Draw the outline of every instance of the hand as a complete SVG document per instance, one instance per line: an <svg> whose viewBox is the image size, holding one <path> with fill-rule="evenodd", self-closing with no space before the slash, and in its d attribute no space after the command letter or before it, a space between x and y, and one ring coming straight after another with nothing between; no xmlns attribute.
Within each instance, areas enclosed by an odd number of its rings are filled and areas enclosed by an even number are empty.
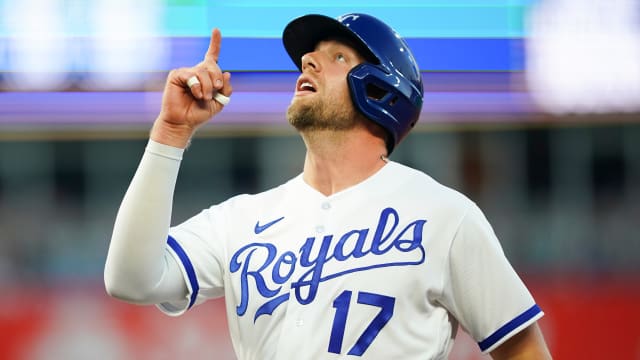
<svg viewBox="0 0 640 360"><path fill-rule="evenodd" d="M209 46L203 61L191 68L180 68L171 71L168 76L163 95L161 111L153 126L151 133L152 140L169 145L182 148L186 147L190 139L200 125L204 124L216 114L225 106L212 98L217 91L226 96L230 96L232 89L229 72L222 73L217 63L220 51L221 35L219 29L213 29ZM198 82L189 87L187 83L192 76L197 76Z"/></svg>

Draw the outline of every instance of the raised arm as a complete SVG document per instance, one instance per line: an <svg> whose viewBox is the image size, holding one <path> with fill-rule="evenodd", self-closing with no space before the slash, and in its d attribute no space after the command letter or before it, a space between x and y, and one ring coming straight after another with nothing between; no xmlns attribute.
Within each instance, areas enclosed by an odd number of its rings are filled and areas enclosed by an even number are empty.
<svg viewBox="0 0 640 360"><path fill-rule="evenodd" d="M125 195L117 215L105 265L104 278L106 290L112 296L127 301L142 304L183 301L187 296L187 288L178 265L165 250L168 232L170 225L174 189L183 152L197 129L222 110L232 91L229 73L222 73L217 63L220 50L221 36L219 29L213 29L210 44L203 61L193 67L176 69L169 73L163 93L162 108L152 128L148 145L137 170Z"/></svg>

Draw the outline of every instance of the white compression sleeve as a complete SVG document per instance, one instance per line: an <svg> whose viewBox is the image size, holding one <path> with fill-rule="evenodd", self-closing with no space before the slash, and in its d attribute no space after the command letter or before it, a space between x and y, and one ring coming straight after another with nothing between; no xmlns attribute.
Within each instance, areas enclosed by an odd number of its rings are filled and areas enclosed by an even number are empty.
<svg viewBox="0 0 640 360"><path fill-rule="evenodd" d="M149 140L146 150L118 211L104 270L104 279L107 292L114 297L130 302L142 304L152 304L164 302L177 302L185 300L188 290L176 261L166 251L166 243L170 223L174 190L182 156L184 150L165 145Z"/></svg>

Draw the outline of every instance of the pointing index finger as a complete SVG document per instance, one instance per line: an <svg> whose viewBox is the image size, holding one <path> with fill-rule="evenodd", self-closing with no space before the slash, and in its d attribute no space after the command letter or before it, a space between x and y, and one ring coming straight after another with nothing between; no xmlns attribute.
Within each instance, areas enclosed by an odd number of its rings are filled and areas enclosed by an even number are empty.
<svg viewBox="0 0 640 360"><path fill-rule="evenodd" d="M207 51L205 57L205 61L217 63L219 56L221 40L221 33L219 28L213 29L208 50Z"/></svg>

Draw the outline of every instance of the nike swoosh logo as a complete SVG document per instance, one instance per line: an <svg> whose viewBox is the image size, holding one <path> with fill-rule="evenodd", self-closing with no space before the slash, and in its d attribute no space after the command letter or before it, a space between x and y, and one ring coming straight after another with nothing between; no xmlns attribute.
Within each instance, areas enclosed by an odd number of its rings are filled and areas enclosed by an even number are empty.
<svg viewBox="0 0 640 360"><path fill-rule="evenodd" d="M254 231L256 235L261 233L273 225L280 221L284 219L284 215L283 217L279 218L262 225L261 226L258 220L255 225Z"/></svg>

